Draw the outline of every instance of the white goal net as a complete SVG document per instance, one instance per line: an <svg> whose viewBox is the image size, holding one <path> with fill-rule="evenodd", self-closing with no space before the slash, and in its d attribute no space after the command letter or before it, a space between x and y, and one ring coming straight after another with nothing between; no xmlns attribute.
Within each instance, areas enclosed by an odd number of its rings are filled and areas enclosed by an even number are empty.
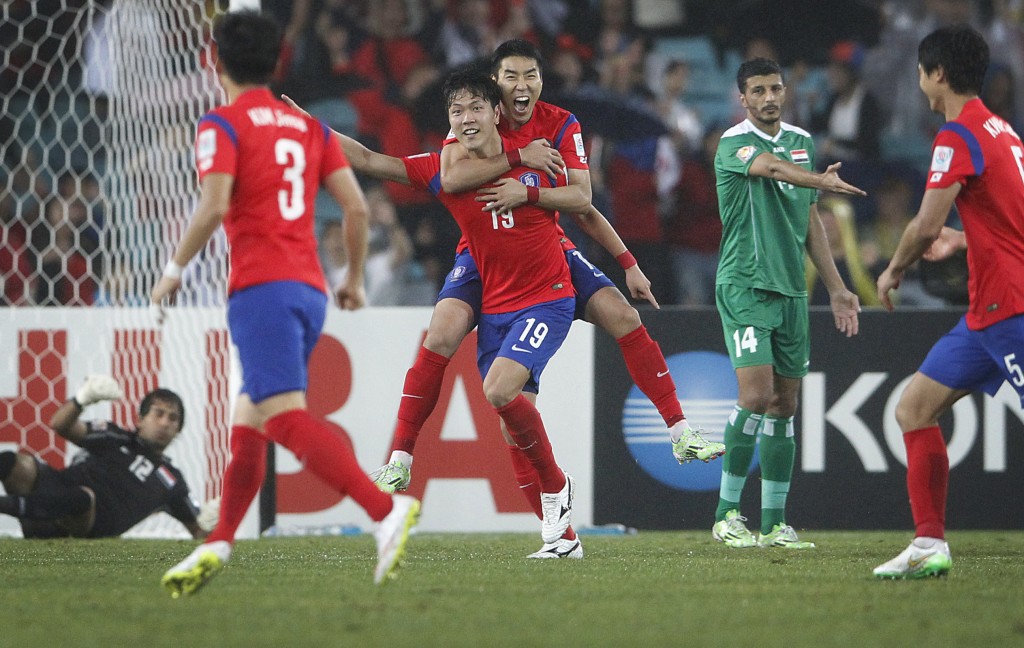
<svg viewBox="0 0 1024 648"><path fill-rule="evenodd" d="M147 296L188 221L199 193L191 154L196 121L222 98L210 60L211 21L227 2L186 0L10 0L0 3L0 225L0 359L0 448L32 451L52 465L62 468L75 451L49 430L48 419L90 373L114 374L126 393L124 401L90 407L82 418L109 418L128 429L134 425L141 396L158 385L179 392L186 403L186 428L167 452L185 475L196 501L219 496L221 474L228 457L229 346L223 312L226 251L224 239L215 239L189 268L179 306L162 329L149 316ZM183 527L166 515L154 516L129 533L141 536L185 535ZM0 533L16 532L17 523L0 518Z"/></svg>

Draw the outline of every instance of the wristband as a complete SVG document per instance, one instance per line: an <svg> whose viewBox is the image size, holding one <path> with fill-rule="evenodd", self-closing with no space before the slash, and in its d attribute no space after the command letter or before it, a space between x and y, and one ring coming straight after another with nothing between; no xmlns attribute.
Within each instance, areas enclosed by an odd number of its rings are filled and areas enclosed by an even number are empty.
<svg viewBox="0 0 1024 648"><path fill-rule="evenodd" d="M539 192L539 188L534 186L526 186L527 194L527 204L535 204L540 200Z"/></svg>
<svg viewBox="0 0 1024 648"><path fill-rule="evenodd" d="M635 258L628 249L616 257L616 259L622 268L622 269L626 270L638 264Z"/></svg>
<svg viewBox="0 0 1024 648"><path fill-rule="evenodd" d="M511 151L506 151L505 156L510 169L514 169L521 165L521 154L519 149L515 149Z"/></svg>
<svg viewBox="0 0 1024 648"><path fill-rule="evenodd" d="M164 276L174 279L180 279L184 268L172 259L165 266L163 272Z"/></svg>

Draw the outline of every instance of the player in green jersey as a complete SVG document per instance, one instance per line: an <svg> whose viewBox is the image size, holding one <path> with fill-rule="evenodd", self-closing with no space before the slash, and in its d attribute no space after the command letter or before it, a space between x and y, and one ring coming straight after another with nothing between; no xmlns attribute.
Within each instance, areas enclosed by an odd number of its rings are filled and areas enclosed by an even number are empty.
<svg viewBox="0 0 1024 648"><path fill-rule="evenodd" d="M824 173L813 173L815 148L808 132L780 121L786 95L780 68L774 61L760 58L742 63L737 74L740 101L748 118L724 132L714 161L723 231L716 285L716 300L728 349L739 385L738 403L724 430L726 449L713 537L731 547L776 546L792 548L813 548L813 543L800 541L785 520L785 508L795 456L793 421L801 379L807 373L809 362L808 299L804 274L804 254L809 254L830 295L836 327L848 336L858 333L859 298L847 289L837 270L816 208L817 190L864 196L864 192L838 178L839 163L829 166ZM747 529L740 513L740 500L759 434L762 478L761 533L756 537Z"/></svg>

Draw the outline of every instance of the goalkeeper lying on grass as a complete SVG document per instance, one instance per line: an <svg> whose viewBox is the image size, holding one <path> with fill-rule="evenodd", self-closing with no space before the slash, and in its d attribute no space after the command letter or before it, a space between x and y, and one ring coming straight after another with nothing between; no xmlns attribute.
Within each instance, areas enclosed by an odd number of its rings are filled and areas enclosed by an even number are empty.
<svg viewBox="0 0 1024 648"><path fill-rule="evenodd" d="M166 389L156 389L145 396L140 404L138 425L135 431L126 431L109 422L100 421L80 422L79 418L84 408L99 401L120 399L123 395L116 381L108 376L89 376L75 395L54 413L49 424L58 435L84 449L66 469L58 470L25 453L0 452L0 477L7 494L0 497L0 513L19 517L25 538L78 537L108 537L120 535L154 512L164 510L181 522L196 539L208 534L197 520L198 511L190 498L184 477L162 453L180 432L184 422L184 405L178 394Z"/></svg>

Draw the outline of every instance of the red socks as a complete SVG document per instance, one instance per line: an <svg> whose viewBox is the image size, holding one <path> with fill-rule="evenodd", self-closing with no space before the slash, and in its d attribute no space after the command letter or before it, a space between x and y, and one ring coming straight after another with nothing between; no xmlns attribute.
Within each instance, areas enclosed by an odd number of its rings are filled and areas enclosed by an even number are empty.
<svg viewBox="0 0 1024 648"><path fill-rule="evenodd" d="M670 374L663 354L658 344L651 339L645 327L641 324L638 328L617 340L629 372L635 383L657 408L669 428L684 418L678 398L673 378Z"/></svg>
<svg viewBox="0 0 1024 648"><path fill-rule="evenodd" d="M523 451L517 446L507 446L509 451L515 477L521 491L533 510L538 519L544 519L540 501L541 490L537 473ZM563 535L562 539L573 540L577 537L571 525Z"/></svg>
<svg viewBox="0 0 1024 648"><path fill-rule="evenodd" d="M553 452L539 413L535 406L520 393L514 400L496 411L505 423L510 435L521 450L538 475L542 492L551 493L560 491L565 485L565 475L554 460Z"/></svg>
<svg viewBox="0 0 1024 648"><path fill-rule="evenodd" d="M363 507L374 521L381 521L392 509L392 497L381 491L367 476L357 462L352 450L343 440L305 410L297 409L281 413L266 421L265 430L268 437L293 452L303 465L342 494L347 494Z"/></svg>
<svg viewBox="0 0 1024 648"><path fill-rule="evenodd" d="M939 427L935 426L904 433L903 437L907 453L907 485L917 537L944 538L945 515L949 469L947 449Z"/></svg>
<svg viewBox="0 0 1024 648"><path fill-rule="evenodd" d="M231 428L230 442L232 455L225 472L218 524L204 542L225 541L232 543L238 528L263 482L265 476L268 441L265 436L249 426L236 425Z"/></svg>
<svg viewBox="0 0 1024 648"><path fill-rule="evenodd" d="M398 419L391 451L402 451L413 454L418 435L424 423L436 406L444 374L449 362L448 358L421 347L412 367L408 370L403 388L403 393L398 412Z"/></svg>

